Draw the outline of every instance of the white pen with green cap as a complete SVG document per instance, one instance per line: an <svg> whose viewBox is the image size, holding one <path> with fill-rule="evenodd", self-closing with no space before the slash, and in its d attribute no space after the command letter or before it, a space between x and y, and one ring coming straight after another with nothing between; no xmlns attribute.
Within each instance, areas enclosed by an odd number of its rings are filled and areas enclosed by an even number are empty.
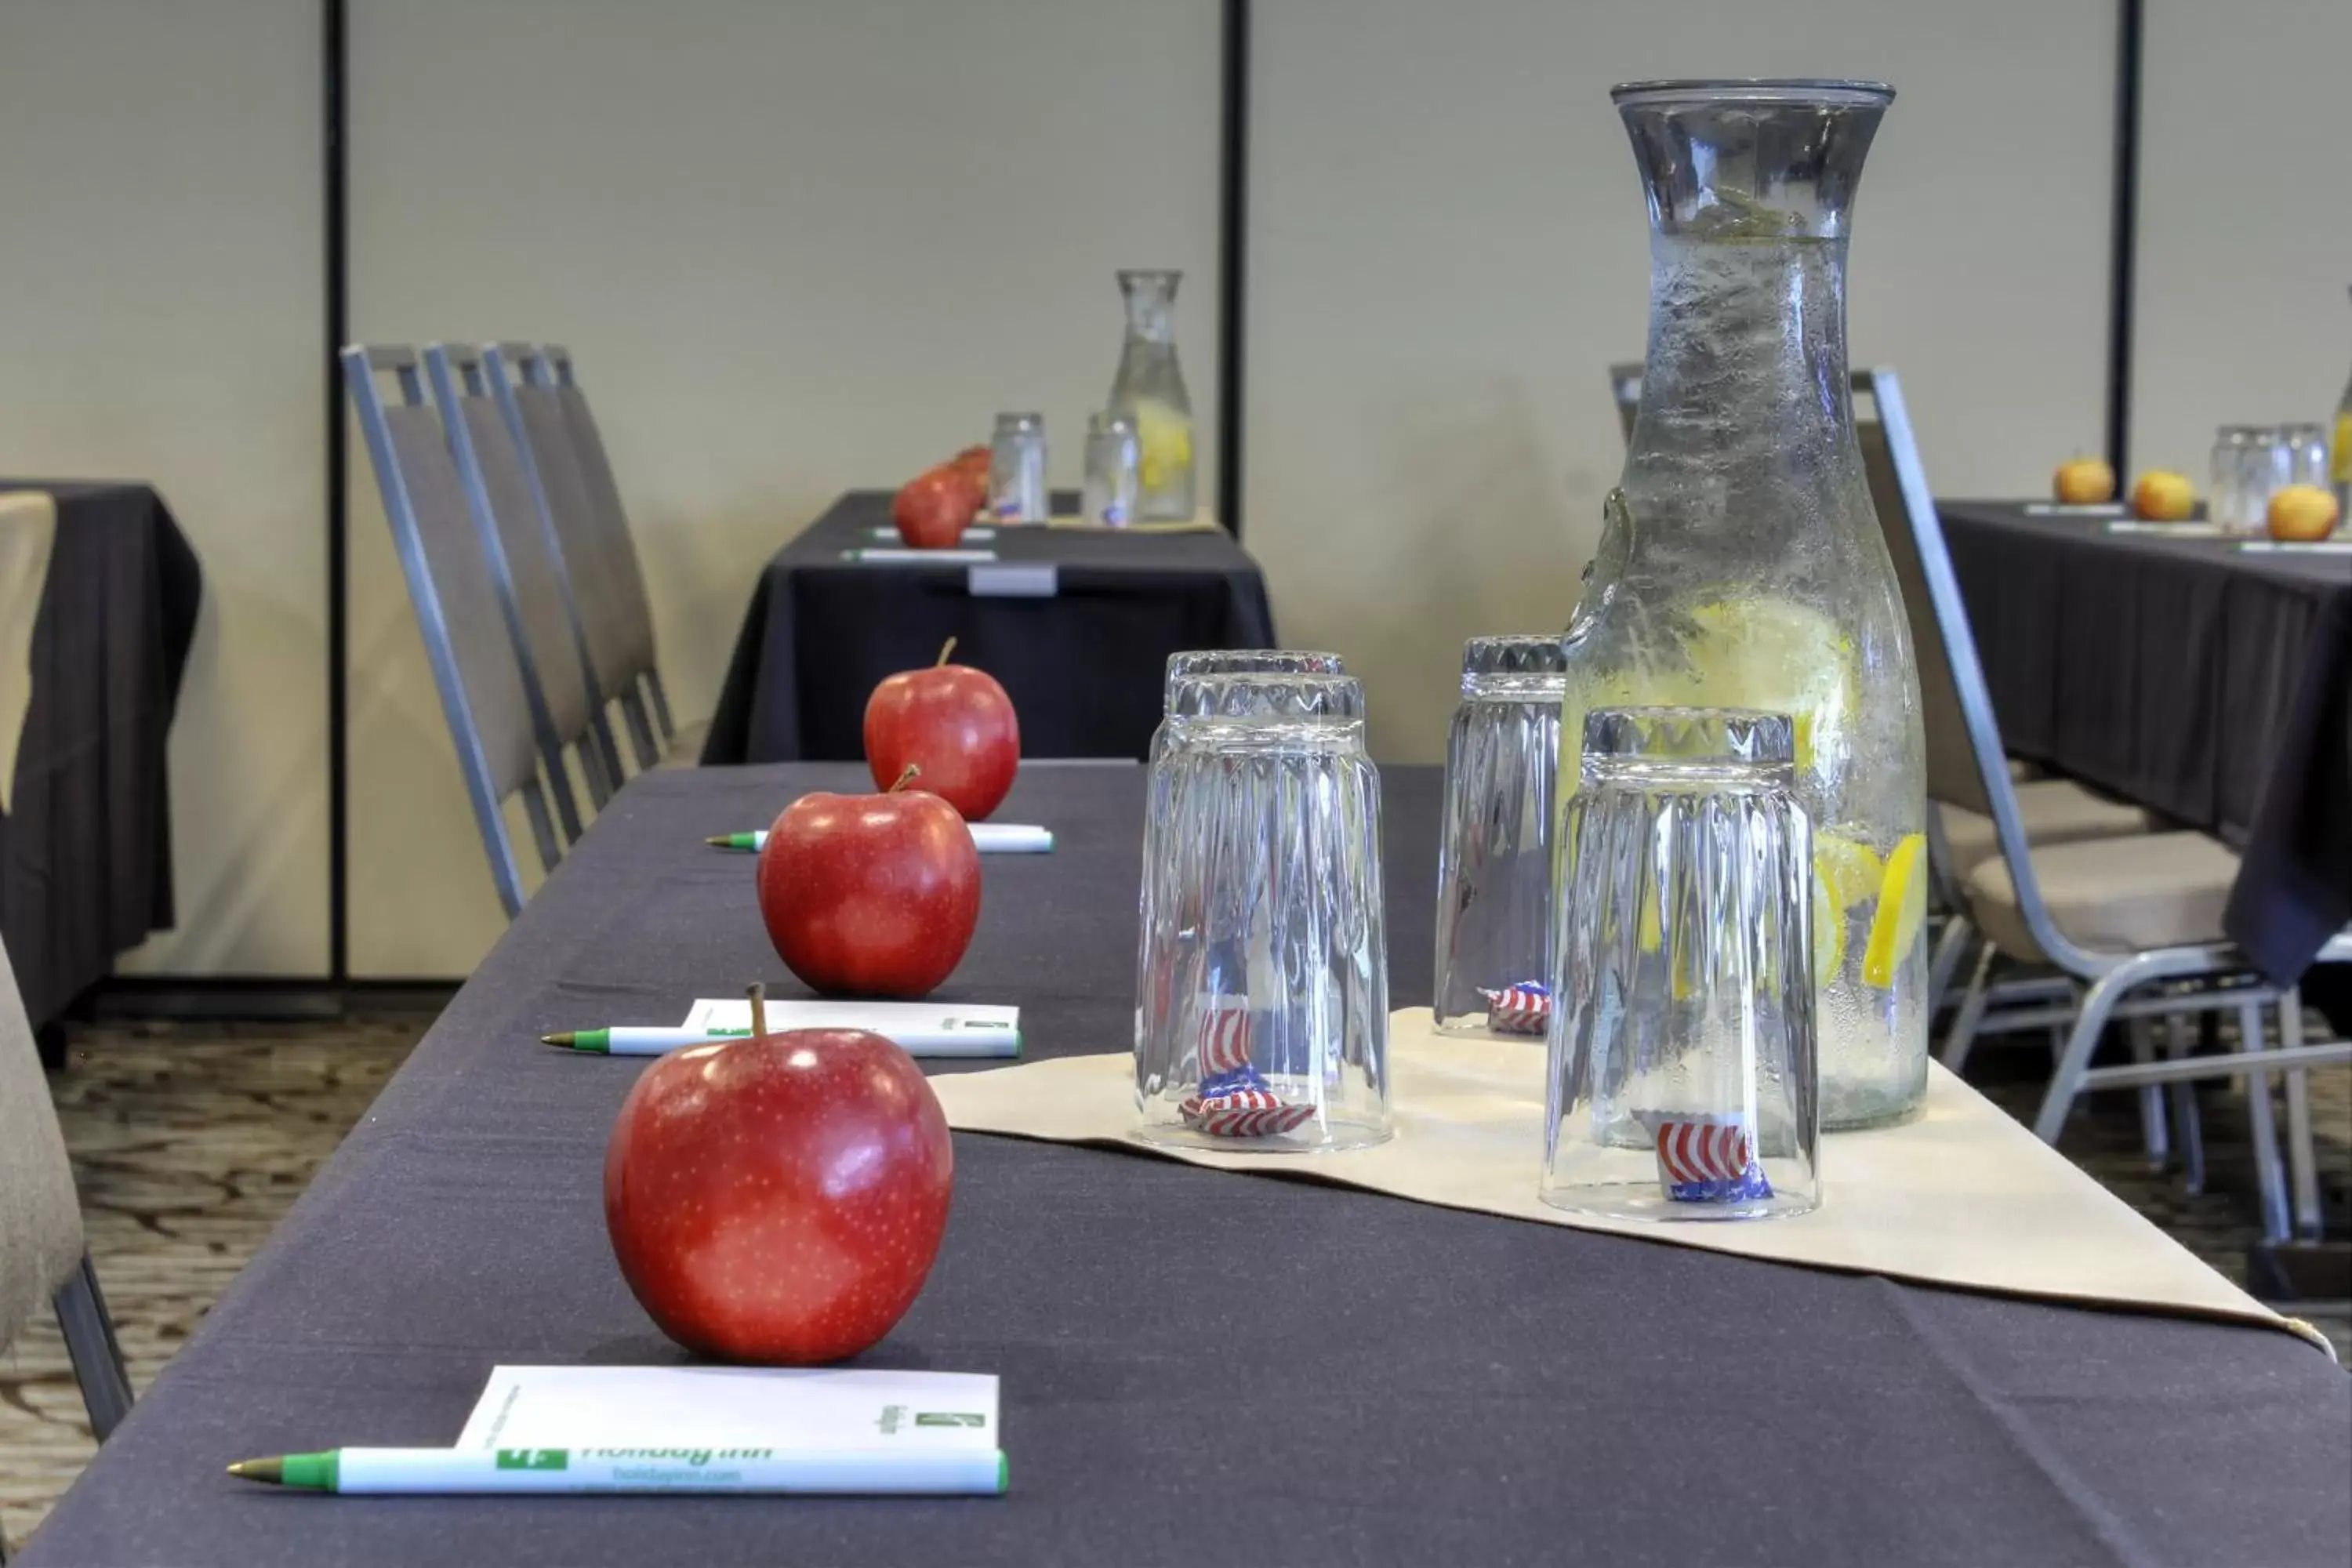
<svg viewBox="0 0 2352 1568"><path fill-rule="evenodd" d="M1019 1006L967 1003L771 1000L764 1005L770 1030L776 1032L797 1029L859 1029L879 1034L917 1058L1013 1058L1020 1056L1023 1045ZM677 1047L751 1035L746 1006L740 999L698 1002L682 1026L613 1026L542 1034L543 1044L576 1052L618 1056L659 1056Z"/></svg>
<svg viewBox="0 0 2352 1568"><path fill-rule="evenodd" d="M714 1447L485 1449L351 1448L247 1460L227 1467L232 1477L297 1489L352 1495L702 1493L870 1495L998 1495L1008 1488L1007 1464L1000 1448L954 1447L814 1451Z"/></svg>
<svg viewBox="0 0 2352 1568"><path fill-rule="evenodd" d="M1053 850L1055 839L1050 829L1032 825L977 823L969 825L976 850L983 854L1024 853L1046 853ZM710 847L740 851L757 852L764 847L767 837L766 829L709 837L706 841Z"/></svg>

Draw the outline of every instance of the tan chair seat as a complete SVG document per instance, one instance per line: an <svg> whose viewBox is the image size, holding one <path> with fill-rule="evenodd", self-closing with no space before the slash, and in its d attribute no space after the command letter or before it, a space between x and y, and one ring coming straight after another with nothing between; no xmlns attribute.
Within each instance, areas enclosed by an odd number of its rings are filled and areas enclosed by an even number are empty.
<svg viewBox="0 0 2352 1568"><path fill-rule="evenodd" d="M2147 833L2152 827L2147 813L2138 806L2109 801L2070 781L2053 779L2018 784L2014 792L2029 845L2040 847ZM1942 808L1944 835L1954 875L1964 877L1986 859L2000 854L1996 826L1992 817L1948 805Z"/></svg>
<svg viewBox="0 0 2352 1568"><path fill-rule="evenodd" d="M2200 833L2171 832L2035 847L2030 852L2034 876L2058 931L2084 949L2111 953L2225 941L2221 916L2241 862L2235 854ZM2026 928L2008 864L1998 855L1977 865L1964 879L1973 923L2005 953L2029 963L2048 961Z"/></svg>

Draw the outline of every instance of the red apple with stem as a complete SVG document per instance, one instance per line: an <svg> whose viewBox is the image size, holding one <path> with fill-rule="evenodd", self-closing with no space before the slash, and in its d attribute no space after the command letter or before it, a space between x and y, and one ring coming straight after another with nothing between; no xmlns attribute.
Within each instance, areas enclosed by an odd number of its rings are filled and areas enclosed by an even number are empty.
<svg viewBox="0 0 2352 1568"><path fill-rule="evenodd" d="M769 1035L756 994L753 1036L669 1052L641 1075L622 1108L609 1141L604 1169L605 1217L616 1260L633 1293L664 1332L695 1352L736 1361L798 1365L828 1363L861 1352L891 1331L922 1289L944 1231L952 1188L952 1143L944 1114L918 1066L890 1040L861 1030L804 1030Z"/></svg>
<svg viewBox="0 0 2352 1568"><path fill-rule="evenodd" d="M893 518L901 539L908 547L917 549L947 549L954 546L984 502L984 485L975 485L966 471L950 465L929 470L901 488L893 501Z"/></svg>
<svg viewBox="0 0 2352 1568"><path fill-rule="evenodd" d="M908 763L886 793L875 795L808 794L791 803L774 821L758 859L757 897L772 944L791 971L822 994L918 999L937 987L959 963L976 927L981 898L981 870L971 832L953 806L924 788L906 788L922 771Z"/></svg>
<svg viewBox="0 0 2352 1568"><path fill-rule="evenodd" d="M922 787L948 801L968 821L983 820L1000 805L1013 784L1020 760L1018 720L1010 699L997 680L977 668L947 663L957 639L949 637L933 667L895 674L884 679L871 694L864 716L863 739L869 769L878 787L898 777L908 764L921 767Z"/></svg>

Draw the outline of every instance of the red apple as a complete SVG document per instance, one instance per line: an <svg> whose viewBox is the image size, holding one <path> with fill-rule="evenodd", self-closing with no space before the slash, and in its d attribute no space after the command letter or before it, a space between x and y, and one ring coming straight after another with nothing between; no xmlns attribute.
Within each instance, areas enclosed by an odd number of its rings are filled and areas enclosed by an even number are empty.
<svg viewBox="0 0 2352 1568"><path fill-rule="evenodd" d="M934 667L891 675L872 692L864 715L863 740L870 771L878 786L899 777L909 764L920 767L920 787L947 800L968 821L984 820L1003 801L1017 773L1020 748L1017 717L1008 695L995 679L977 668L945 662L956 640L950 637Z"/></svg>
<svg viewBox="0 0 2352 1568"><path fill-rule="evenodd" d="M759 904L776 951L793 973L823 994L917 999L929 993L956 968L974 931L980 909L981 872L971 833L954 807L922 788L896 788L890 793L863 795L814 793L798 798L776 818L758 859Z"/></svg>
<svg viewBox="0 0 2352 1568"><path fill-rule="evenodd" d="M605 1153L604 1200L608 1233L625 1280L658 1328L693 1352L727 1360L797 1365L833 1362L865 1351L890 1331L919 1294L937 1252L950 1208L953 1165L950 1134L940 1104L916 1064L890 1040L859 1030L800 1030L692 1047L663 1056L640 1077L620 1111Z"/></svg>
<svg viewBox="0 0 2352 1568"><path fill-rule="evenodd" d="M952 548L984 503L984 486L974 485L968 475L953 466L943 466L926 472L901 488L893 502L893 518L904 544L914 549Z"/></svg>
<svg viewBox="0 0 2352 1568"><path fill-rule="evenodd" d="M960 450L948 465L967 475L978 493L985 500L992 468L992 456L989 447L974 446Z"/></svg>

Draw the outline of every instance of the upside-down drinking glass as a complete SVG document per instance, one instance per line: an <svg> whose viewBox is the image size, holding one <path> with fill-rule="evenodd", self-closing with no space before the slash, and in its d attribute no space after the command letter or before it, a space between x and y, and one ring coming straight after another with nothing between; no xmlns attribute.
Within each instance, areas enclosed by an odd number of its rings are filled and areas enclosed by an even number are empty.
<svg viewBox="0 0 2352 1568"><path fill-rule="evenodd" d="M1478 637L1465 643L1460 700L1449 736L1440 859L1433 1012L1436 1028L1449 1034L1499 1033L1541 1037L1549 1012L1547 941L1550 908L1555 788L1565 667L1560 637L1554 636Z"/></svg>
<svg viewBox="0 0 2352 1568"><path fill-rule="evenodd" d="M1298 673L1248 673L1180 680L1150 781L1134 1044L1139 1139L1149 1142L1254 1152L1336 1151L1367 1146L1388 1137L1387 1008L1378 775L1365 750L1362 689L1348 677Z"/></svg>
<svg viewBox="0 0 2352 1568"><path fill-rule="evenodd" d="M1546 1142L1539 1196L1556 1206L1628 1219L1723 1219L1804 1213L1821 1201L1816 1151L1822 1115L1816 1041L1811 826L1795 795L1793 727L1788 716L1716 709L1598 709L1584 721L1580 784L1564 820L1561 986L1549 1029Z"/></svg>
<svg viewBox="0 0 2352 1568"><path fill-rule="evenodd" d="M1177 712L1180 685L1191 678L1254 673L1319 675L1343 675L1344 666L1339 655L1318 651L1271 649L1208 649L1181 651L1168 656L1163 689L1163 722L1153 733L1146 761L1157 760L1164 742L1167 716ZM1207 688L1195 689L1194 701Z"/></svg>

